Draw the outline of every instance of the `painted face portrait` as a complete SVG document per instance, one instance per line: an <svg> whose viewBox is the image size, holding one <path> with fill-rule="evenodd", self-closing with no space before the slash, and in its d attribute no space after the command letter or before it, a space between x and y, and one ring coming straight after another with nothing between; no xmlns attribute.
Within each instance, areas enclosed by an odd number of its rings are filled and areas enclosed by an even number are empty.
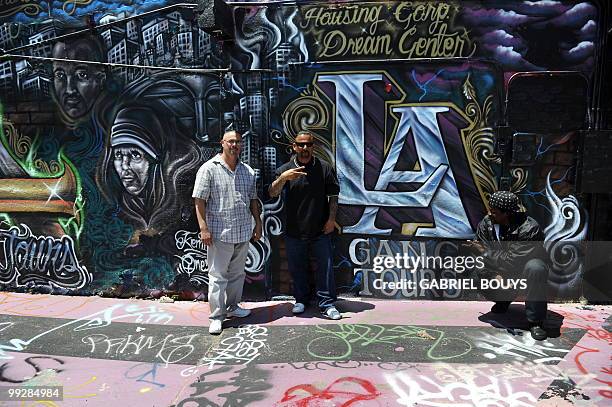
<svg viewBox="0 0 612 407"><path fill-rule="evenodd" d="M127 193L133 196L142 196L146 187L151 187L148 183L150 170L160 158L161 138L163 134L163 127L152 110L138 107L121 109L116 117L111 131L112 165L123 187Z"/></svg>
<svg viewBox="0 0 612 407"><path fill-rule="evenodd" d="M129 194L136 196L141 195L147 183L149 174L150 163L143 150L135 146L125 145L113 147L113 161L115 170L120 179L123 186Z"/></svg>
<svg viewBox="0 0 612 407"><path fill-rule="evenodd" d="M189 219L192 206L190 199L193 179L202 159L196 144L190 139L177 132L176 125L171 116L163 107L141 106L130 104L119 109L114 117L101 164L97 168L96 181L101 194L108 201L120 208L119 217L139 230L147 230L159 232L176 227L182 218ZM183 212L183 206L189 207L189 212Z"/></svg>
<svg viewBox="0 0 612 407"><path fill-rule="evenodd" d="M77 120L87 115L91 110L103 88L105 77L104 71L99 66L83 63L73 62L53 61L53 83L54 97L64 114L71 120ZM53 49L53 58L95 61L99 62L103 61L101 47L92 39L84 38L74 41L56 43Z"/></svg>

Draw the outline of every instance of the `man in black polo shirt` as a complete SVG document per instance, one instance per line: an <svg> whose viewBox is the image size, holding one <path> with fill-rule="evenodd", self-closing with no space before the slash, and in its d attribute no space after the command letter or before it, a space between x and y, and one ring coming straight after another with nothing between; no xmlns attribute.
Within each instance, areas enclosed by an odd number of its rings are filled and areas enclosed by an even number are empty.
<svg viewBox="0 0 612 407"><path fill-rule="evenodd" d="M341 315L335 307L336 290L332 264L333 256L331 238L335 225L339 188L337 178L333 167L313 156L314 136L307 131L300 131L296 137L293 147L295 154L289 161L276 170L276 179L269 188L270 197L276 197L283 192L287 216L285 238L289 271L292 277L294 294L296 302L293 308L293 314L302 313L309 301L308 268L309 262L308 253L309 247L317 263L317 271L316 286L319 309L326 317L336 320L341 319Z"/></svg>

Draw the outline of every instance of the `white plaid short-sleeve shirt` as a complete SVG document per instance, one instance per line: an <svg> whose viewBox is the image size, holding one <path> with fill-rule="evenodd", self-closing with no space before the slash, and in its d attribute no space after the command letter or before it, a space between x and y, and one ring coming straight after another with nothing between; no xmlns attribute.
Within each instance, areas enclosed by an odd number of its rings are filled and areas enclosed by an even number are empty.
<svg viewBox="0 0 612 407"><path fill-rule="evenodd" d="M231 171L219 154L202 165L198 171L192 196L206 201L206 219L209 231L214 239L229 243L239 243L248 241L252 236L254 221L250 211L250 201L257 198L255 172L251 167L241 162L237 164L235 171Z"/></svg>

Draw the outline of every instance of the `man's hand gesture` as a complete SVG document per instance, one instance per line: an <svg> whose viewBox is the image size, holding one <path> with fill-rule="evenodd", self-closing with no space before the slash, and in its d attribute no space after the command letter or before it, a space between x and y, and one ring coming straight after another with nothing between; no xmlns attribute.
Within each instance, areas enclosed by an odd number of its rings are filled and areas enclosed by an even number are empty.
<svg viewBox="0 0 612 407"><path fill-rule="evenodd" d="M284 171L281 175L282 178L287 181L290 180L294 180L306 175L308 174L304 171L305 167L304 166L300 166L295 168Z"/></svg>

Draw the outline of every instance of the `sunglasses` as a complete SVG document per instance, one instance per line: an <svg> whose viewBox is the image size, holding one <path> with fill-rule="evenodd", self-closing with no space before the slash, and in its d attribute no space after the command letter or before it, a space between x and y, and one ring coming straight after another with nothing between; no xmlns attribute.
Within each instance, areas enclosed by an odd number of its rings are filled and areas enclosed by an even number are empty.
<svg viewBox="0 0 612 407"><path fill-rule="evenodd" d="M297 143L293 143L298 147L304 148L307 147L312 147L314 143L312 142L295 142Z"/></svg>

